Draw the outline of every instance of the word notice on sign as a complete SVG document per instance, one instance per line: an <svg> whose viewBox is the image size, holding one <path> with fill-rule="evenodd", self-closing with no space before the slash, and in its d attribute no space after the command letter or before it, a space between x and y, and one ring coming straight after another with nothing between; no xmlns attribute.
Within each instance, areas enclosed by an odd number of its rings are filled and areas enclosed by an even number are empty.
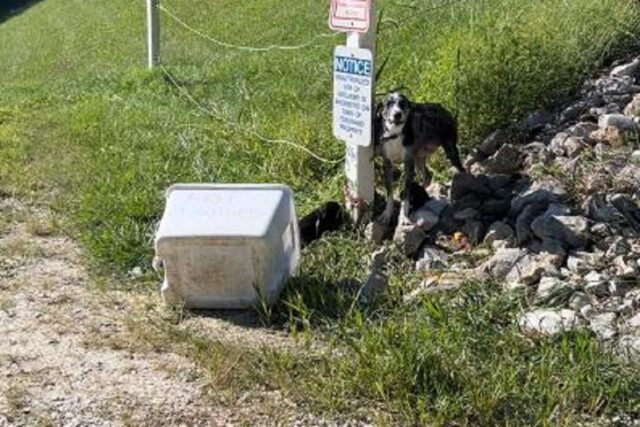
<svg viewBox="0 0 640 427"><path fill-rule="evenodd" d="M367 32L370 25L370 0L332 0L331 5L329 23L330 28L337 31L350 32Z"/></svg>
<svg viewBox="0 0 640 427"><path fill-rule="evenodd" d="M369 146L371 142L372 106L372 87L374 75L372 52L366 49L354 48L343 46L337 46L334 53L334 87L333 110L333 133L336 138L351 144L363 146Z"/></svg>

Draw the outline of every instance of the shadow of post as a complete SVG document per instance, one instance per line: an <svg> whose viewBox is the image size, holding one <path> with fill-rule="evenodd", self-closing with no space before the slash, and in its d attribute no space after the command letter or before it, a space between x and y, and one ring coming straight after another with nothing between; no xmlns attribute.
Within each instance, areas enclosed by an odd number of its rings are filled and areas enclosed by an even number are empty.
<svg viewBox="0 0 640 427"><path fill-rule="evenodd" d="M2 0L0 3L0 24L16 16L43 0Z"/></svg>

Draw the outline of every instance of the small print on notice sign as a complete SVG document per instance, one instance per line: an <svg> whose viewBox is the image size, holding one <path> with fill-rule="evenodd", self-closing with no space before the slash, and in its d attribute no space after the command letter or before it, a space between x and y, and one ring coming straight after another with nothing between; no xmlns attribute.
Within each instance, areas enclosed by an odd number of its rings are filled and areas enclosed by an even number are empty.
<svg viewBox="0 0 640 427"><path fill-rule="evenodd" d="M370 24L370 0L332 0L331 5L329 23L330 28L337 31L350 32L368 32Z"/></svg>
<svg viewBox="0 0 640 427"><path fill-rule="evenodd" d="M371 143L372 103L372 87L374 74L372 52L366 49L352 48L344 46L337 46L334 53L334 87L333 110L333 132L335 137L348 143L367 147Z"/></svg>

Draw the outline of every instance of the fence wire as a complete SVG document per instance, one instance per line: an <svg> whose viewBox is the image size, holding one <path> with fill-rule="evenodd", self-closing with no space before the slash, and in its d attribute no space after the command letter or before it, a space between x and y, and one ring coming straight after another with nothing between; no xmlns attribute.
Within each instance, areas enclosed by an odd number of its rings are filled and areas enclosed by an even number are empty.
<svg viewBox="0 0 640 427"><path fill-rule="evenodd" d="M158 9L164 13L174 21L187 30L219 46L226 48L252 52L290 51L305 49L318 43L319 40L327 38L333 38L341 34L338 32L318 34L307 41L303 43L295 45L278 45L274 44L262 47L258 46L249 46L236 44L223 41L206 34L198 29L194 28L181 19L174 13L161 5L157 5Z"/></svg>
<svg viewBox="0 0 640 427"><path fill-rule="evenodd" d="M208 108L196 99L184 86L179 84L168 70L160 63L159 67L171 84L204 114L223 123L229 128L254 138L266 144L275 144L286 145L297 149L305 153L311 157L323 163L334 165L344 162L345 158L344 156L339 159L327 159L317 154L303 145L294 141L279 138L277 139L266 137L253 129L247 128L240 124L232 121L225 117L223 114Z"/></svg>

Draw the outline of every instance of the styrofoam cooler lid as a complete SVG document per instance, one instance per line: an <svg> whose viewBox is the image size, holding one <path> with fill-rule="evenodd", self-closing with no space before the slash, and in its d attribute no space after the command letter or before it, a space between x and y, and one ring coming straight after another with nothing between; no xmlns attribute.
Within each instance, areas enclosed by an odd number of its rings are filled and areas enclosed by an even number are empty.
<svg viewBox="0 0 640 427"><path fill-rule="evenodd" d="M296 221L292 193L288 186L273 184L177 184L167 190L167 201L165 211L156 236L156 241L169 238L210 237L260 237L264 236L278 211L289 213L290 221Z"/></svg>

